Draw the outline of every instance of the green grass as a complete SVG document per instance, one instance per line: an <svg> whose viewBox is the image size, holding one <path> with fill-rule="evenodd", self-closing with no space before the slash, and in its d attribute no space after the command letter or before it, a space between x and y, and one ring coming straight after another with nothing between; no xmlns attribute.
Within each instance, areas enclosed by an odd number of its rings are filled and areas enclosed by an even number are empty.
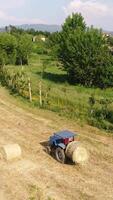
<svg viewBox="0 0 113 200"><path fill-rule="evenodd" d="M32 104L35 106L39 106L39 83L41 79L41 75L43 66L43 62L46 58L47 59L51 60L47 66L46 67L44 75L42 82L42 92L45 93L48 87L52 88L50 90L48 99L49 103L45 105L44 105L43 109L46 109L59 113L59 115L65 116L68 118L73 118L71 119L87 122L88 120L89 102L88 104L89 98L92 94L94 95L96 99L100 99L104 98L113 99L113 89L111 88L103 90L96 88L88 88L81 86L77 85L79 86L70 85L67 81L67 77L66 72L57 67L56 62L52 61L50 56L44 55L39 55L34 53L31 57L29 62L29 66L23 66L25 67L17 66L7 66L10 72L24 70L27 74L27 76L31 78L31 83L32 88L33 100ZM101 128L101 124L100 127L96 121L94 121L94 126L98 126L99 128ZM109 108L112 109L112 103Z"/></svg>

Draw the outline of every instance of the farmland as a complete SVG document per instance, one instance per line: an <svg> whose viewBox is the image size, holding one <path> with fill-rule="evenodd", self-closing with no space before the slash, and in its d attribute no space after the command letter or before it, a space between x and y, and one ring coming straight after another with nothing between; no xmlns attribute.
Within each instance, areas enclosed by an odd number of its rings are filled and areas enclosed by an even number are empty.
<svg viewBox="0 0 113 200"><path fill-rule="evenodd" d="M112 151L113 147L113 57L111 49L113 38L106 38L101 31L92 27L87 27L81 14L74 14L73 12L72 17L68 17L64 24L62 32L53 34L48 33L36 32L33 30L26 31L10 26L10 32L0 34L0 111L0 200L90 200L113 200L113 155ZM89 157L88 162L83 165L76 164L69 162L63 165L45 151L45 144L53 133L61 130L68 130L78 133L78 139L87 150ZM10 161L4 159L2 151L4 145L18 144L22 148L22 153L21 157Z"/></svg>
<svg viewBox="0 0 113 200"><path fill-rule="evenodd" d="M50 110L51 111L55 112L59 115L61 116L65 116L66 118L75 120L82 124L83 123L88 123L97 127L111 131L112 131L112 108L113 92L112 88L110 88L102 90L98 88L91 88L85 87L78 85L70 85L68 82L66 72L61 69L61 67L58 67L56 61L54 60L52 61L51 57L47 55L41 54L33 53L30 58L28 66L6 66L6 69L8 69L8 73L11 74L19 72L24 72L31 81L32 97L33 100L31 104L32 108L34 105L37 109L38 108L40 107L39 102L40 97L39 96L39 84L41 80L42 86L42 98L43 104L42 109ZM89 99L91 96L95 96L94 97L97 101L94 108L96 112L100 112L99 117L95 116L91 122L89 113L91 108L90 109ZM104 118L104 116L102 116L103 108L101 103L98 103L99 100L106 100L106 99L110 101L110 104L108 104L108 111L110 111L109 116L110 114L110 119ZM27 88L26 94L23 99L24 100L26 104L29 100L28 101L29 96ZM43 72L43 63L46 61L44 60L48 61L49 60ZM42 79L42 72L44 73ZM46 94L48 95L46 100Z"/></svg>
<svg viewBox="0 0 113 200"><path fill-rule="evenodd" d="M98 129L85 125L82 127L75 122L63 118L50 111L33 108L24 102L19 99L12 96L4 89L0 88L0 136L0 145L11 143L18 143L22 149L22 159L8 162L0 160L0 198L3 200L10 200L14 199L18 200L25 199L23 200L40 199L62 199L66 200L68 199L73 200L78 199L85 200L90 199L95 200L99 200L103 199L108 200L112 200L113 196L113 160L112 151L113 141L112 137L106 136L105 132L99 131ZM44 147L40 144L46 140L55 130L68 129L79 132L79 138L85 146L90 154L90 158L87 165L83 166L69 165L71 164L63 165L59 164L56 160L44 152Z"/></svg>

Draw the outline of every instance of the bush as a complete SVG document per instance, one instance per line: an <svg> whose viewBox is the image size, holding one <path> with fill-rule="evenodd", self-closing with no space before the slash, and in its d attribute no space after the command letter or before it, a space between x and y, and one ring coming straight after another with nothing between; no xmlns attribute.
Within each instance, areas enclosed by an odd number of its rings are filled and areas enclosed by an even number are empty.
<svg viewBox="0 0 113 200"><path fill-rule="evenodd" d="M89 124L95 126L99 128L105 129L105 130L109 131L113 130L113 124L112 126L113 120L113 110L111 110L109 106L112 102L111 100L107 99L103 99L97 100L93 97L91 96L89 99L89 115L88 120Z"/></svg>
<svg viewBox="0 0 113 200"><path fill-rule="evenodd" d="M16 93L24 97L27 97L24 94L24 92L28 91L28 79L26 75L23 71L10 73L9 72L7 69L3 67L4 68L0 68L0 80L2 85L7 87L8 88L14 93Z"/></svg>

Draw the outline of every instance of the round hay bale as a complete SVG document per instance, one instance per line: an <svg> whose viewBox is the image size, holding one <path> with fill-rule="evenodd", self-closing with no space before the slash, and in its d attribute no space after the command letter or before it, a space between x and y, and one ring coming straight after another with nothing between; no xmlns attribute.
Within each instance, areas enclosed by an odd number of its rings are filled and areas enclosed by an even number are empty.
<svg viewBox="0 0 113 200"><path fill-rule="evenodd" d="M77 148L73 153L73 157L72 158L73 162L80 164L86 163L88 159L88 154L85 148L83 147L77 147Z"/></svg>
<svg viewBox="0 0 113 200"><path fill-rule="evenodd" d="M79 142L74 141L74 142L69 143L66 150L66 154L68 158L69 158L74 162L80 164L85 163L88 159L88 154L85 148L81 146Z"/></svg>
<svg viewBox="0 0 113 200"><path fill-rule="evenodd" d="M73 153L78 146L79 146L79 142L74 141L74 142L69 143L66 149L66 156L72 160Z"/></svg>
<svg viewBox="0 0 113 200"><path fill-rule="evenodd" d="M21 157L21 153L22 154L20 146L17 144L7 144L9 145L4 145L1 149L2 158L8 161L13 159Z"/></svg>

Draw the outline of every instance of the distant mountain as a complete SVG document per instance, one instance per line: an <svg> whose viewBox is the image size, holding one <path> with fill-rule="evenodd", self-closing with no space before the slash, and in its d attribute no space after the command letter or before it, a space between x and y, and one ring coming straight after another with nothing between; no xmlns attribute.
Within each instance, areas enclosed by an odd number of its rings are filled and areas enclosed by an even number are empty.
<svg viewBox="0 0 113 200"><path fill-rule="evenodd" d="M34 29L36 31L45 31L53 33L52 32L60 31L61 30L61 26L59 25L52 25L38 24L29 24L31 25L27 24L22 25L18 26L18 28L21 28L25 30L32 29Z"/></svg>
<svg viewBox="0 0 113 200"><path fill-rule="evenodd" d="M21 25L17 25L19 26L15 25L14 24L15 27L20 28L25 30L34 29L36 31L44 31L42 32L46 31L49 32L53 33L51 32L56 32L61 30L61 26L59 25L52 25L38 24L25 24ZM5 32L6 31L5 27L1 27L0 30L0 32ZM9 25L8 27L10 27Z"/></svg>
<svg viewBox="0 0 113 200"><path fill-rule="evenodd" d="M103 32L110 35L113 35L113 31L108 31L104 30Z"/></svg>
<svg viewBox="0 0 113 200"><path fill-rule="evenodd" d="M113 36L113 32L112 32L107 33Z"/></svg>
<svg viewBox="0 0 113 200"><path fill-rule="evenodd" d="M0 32L5 32L5 28L3 27L1 27L0 30Z"/></svg>
<svg viewBox="0 0 113 200"><path fill-rule="evenodd" d="M20 28L25 30L34 29L36 31L42 31L45 32L43 31L52 32L50 33L54 32L61 31L62 27L59 25L54 25L40 24L25 24L21 25L14 25L15 27ZM111 31L103 30L103 33L110 34L108 35L113 35L113 31ZM0 27L0 32L5 32L6 30L5 29L5 25L4 27ZM10 26L11 25L7 26L10 27Z"/></svg>

